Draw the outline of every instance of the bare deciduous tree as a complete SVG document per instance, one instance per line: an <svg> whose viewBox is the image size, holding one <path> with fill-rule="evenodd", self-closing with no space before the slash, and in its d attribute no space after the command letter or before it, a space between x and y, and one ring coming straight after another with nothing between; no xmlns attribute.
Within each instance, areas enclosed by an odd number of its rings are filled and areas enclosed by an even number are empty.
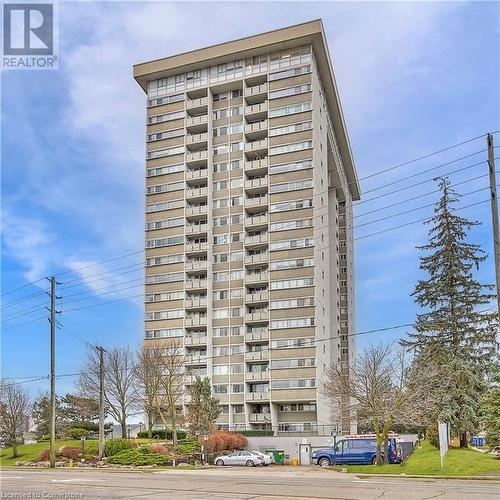
<svg viewBox="0 0 500 500"><path fill-rule="evenodd" d="M12 458L18 457L17 446L18 438L22 439L24 420L31 410L31 403L29 393L24 387L17 383L13 383L2 379L0 382L0 432L12 446Z"/></svg>
<svg viewBox="0 0 500 500"><path fill-rule="evenodd" d="M126 420L137 407L135 357L128 347L116 347L106 351L104 359L105 374L104 379L104 394L109 413L121 425L122 437L126 439ZM87 355L87 362L78 379L77 386L83 396L98 400L99 394L99 357L94 349L90 349Z"/></svg>

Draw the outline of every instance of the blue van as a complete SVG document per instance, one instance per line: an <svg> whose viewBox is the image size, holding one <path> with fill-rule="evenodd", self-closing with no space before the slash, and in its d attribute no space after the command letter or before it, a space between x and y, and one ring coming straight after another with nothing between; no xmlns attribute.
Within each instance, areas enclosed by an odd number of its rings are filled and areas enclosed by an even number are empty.
<svg viewBox="0 0 500 500"><path fill-rule="evenodd" d="M376 452L377 446L376 439L372 438L355 438L351 439L343 439L337 442L336 449L328 448L313 451L311 458L311 463L326 467L332 465L374 464L376 461ZM389 452L389 463L393 464L401 462L401 456L395 438L391 437L389 440L388 454ZM382 449L382 457L383 455L383 447Z"/></svg>

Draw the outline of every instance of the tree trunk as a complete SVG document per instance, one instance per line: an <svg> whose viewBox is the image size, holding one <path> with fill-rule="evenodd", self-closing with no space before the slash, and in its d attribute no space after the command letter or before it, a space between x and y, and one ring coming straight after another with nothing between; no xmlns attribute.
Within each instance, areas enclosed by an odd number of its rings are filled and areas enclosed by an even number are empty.
<svg viewBox="0 0 500 500"><path fill-rule="evenodd" d="M388 465L389 461L389 437L388 428L387 425L384 429L384 450L383 463Z"/></svg>
<svg viewBox="0 0 500 500"><path fill-rule="evenodd" d="M374 419L374 429L376 436L377 445L376 456L376 461L377 465L382 465L381 452L381 447L383 439L382 432L381 434L378 419Z"/></svg>
<svg viewBox="0 0 500 500"><path fill-rule="evenodd" d="M177 441L176 422L176 411L175 404L172 410L171 408L171 419L172 433L173 445L177 447Z"/></svg>
<svg viewBox="0 0 500 500"><path fill-rule="evenodd" d="M467 432L462 432L464 433L460 433L460 448L467 448L468 446Z"/></svg>
<svg viewBox="0 0 500 500"><path fill-rule="evenodd" d="M122 417L120 421L121 429L121 434L123 439L126 439L127 437L126 418L127 417L123 416Z"/></svg>
<svg viewBox="0 0 500 500"><path fill-rule="evenodd" d="M148 438L151 439L152 439L152 435L153 419L153 413L151 410L148 414Z"/></svg>
<svg viewBox="0 0 500 500"><path fill-rule="evenodd" d="M14 439L12 443L12 458L14 458L18 457L17 445L17 441L14 437Z"/></svg>

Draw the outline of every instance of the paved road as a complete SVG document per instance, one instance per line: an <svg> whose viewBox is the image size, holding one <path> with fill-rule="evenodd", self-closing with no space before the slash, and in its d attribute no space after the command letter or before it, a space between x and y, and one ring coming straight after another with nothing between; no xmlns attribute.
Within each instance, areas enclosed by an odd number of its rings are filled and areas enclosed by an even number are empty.
<svg viewBox="0 0 500 500"><path fill-rule="evenodd" d="M372 478L362 479L352 475L314 468L271 467L267 468L228 468L220 469L141 472L117 472L82 470L5 470L0 473L1 487L0 498L21 498L122 499L126 498L188 500L222 499L235 500L335 499L350 500L430 500L436 498L443 500L498 500L500 496L500 482L488 481L403 479L395 478Z"/></svg>

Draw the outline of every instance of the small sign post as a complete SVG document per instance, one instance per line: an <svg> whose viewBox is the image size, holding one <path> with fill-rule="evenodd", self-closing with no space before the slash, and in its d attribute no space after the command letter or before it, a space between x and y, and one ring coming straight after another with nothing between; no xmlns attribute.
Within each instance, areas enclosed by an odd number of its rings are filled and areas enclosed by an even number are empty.
<svg viewBox="0 0 500 500"><path fill-rule="evenodd" d="M448 428L448 424L443 422L438 422L439 440L440 456L441 470L444 466L444 458L447 453L448 449L448 444L449 440L448 435L449 433Z"/></svg>

